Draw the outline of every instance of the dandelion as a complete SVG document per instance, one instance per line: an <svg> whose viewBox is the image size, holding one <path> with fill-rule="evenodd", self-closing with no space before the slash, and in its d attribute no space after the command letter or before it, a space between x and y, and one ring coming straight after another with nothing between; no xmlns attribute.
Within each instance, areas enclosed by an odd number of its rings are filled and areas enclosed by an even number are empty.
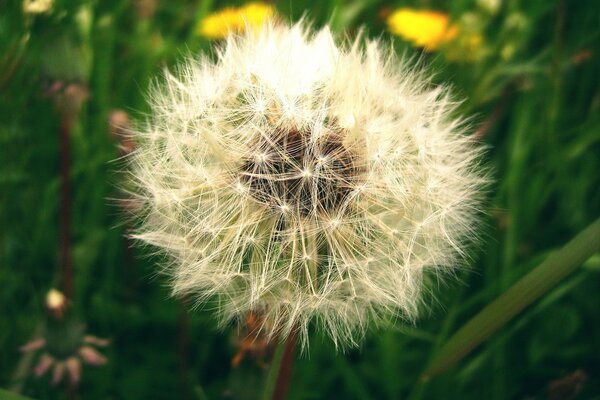
<svg viewBox="0 0 600 400"><path fill-rule="evenodd" d="M448 15L437 11L422 11L406 8L401 8L392 13L387 20L388 28L392 34L399 36L412 43L418 47L422 47L426 50L431 51L438 49L441 45L455 38L458 32L457 26L450 24Z"/></svg>
<svg viewBox="0 0 600 400"><path fill-rule="evenodd" d="M151 95L152 116L135 135L139 145L129 159L139 201L143 204L137 238L162 250L171 260L164 270L171 278L173 293L212 304L222 324L244 320L250 312L260 316L258 330L270 336L297 334L306 346L309 326L313 321L341 347L356 345L371 324L398 318L413 322L421 305L424 273L450 271L463 259L465 242L473 239L481 187L485 180L478 164L481 149L465 132L465 123L449 116L456 106L444 88L431 86L422 73L396 57L377 42L337 45L328 28L311 35L301 22L293 27L271 24L256 32L228 37L214 62L208 56L186 62L175 74L167 73L163 83L155 85Z"/></svg>
<svg viewBox="0 0 600 400"><path fill-rule="evenodd" d="M231 32L243 32L247 27L254 28L261 26L268 20L274 16L275 10L273 6L268 4L257 2L253 2L237 8L229 7L210 15L201 21L198 27L198 31L200 35L210 39L223 39Z"/></svg>

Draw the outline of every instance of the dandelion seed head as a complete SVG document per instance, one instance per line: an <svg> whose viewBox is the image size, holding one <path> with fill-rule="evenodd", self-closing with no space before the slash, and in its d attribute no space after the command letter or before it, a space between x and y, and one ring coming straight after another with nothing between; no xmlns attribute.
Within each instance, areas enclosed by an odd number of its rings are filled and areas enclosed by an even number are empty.
<svg viewBox="0 0 600 400"><path fill-rule="evenodd" d="M486 180L479 163L481 147L465 134L466 124L450 116L455 106L446 89L430 85L424 75L377 42L360 40L338 45L327 28L312 35L303 22L292 26L270 23L262 29L228 37L214 61L205 56L185 62L176 73L171 73L150 92L152 112L147 124L136 133L139 144L129 159L142 209L137 238L162 250L172 259L166 269L175 295L189 295L201 303L213 300L221 324L244 319L250 312L259 314L263 333L286 335L297 328L303 345L308 344L308 326L314 321L340 348L358 344L370 325L392 318L414 321L422 301L424 273L451 271L464 260L464 245L474 238L482 188Z"/></svg>

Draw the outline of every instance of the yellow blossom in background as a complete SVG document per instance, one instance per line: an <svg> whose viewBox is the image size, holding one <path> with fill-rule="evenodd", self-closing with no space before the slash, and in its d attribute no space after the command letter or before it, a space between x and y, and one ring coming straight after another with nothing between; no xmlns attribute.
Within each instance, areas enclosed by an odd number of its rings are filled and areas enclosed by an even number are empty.
<svg viewBox="0 0 600 400"><path fill-rule="evenodd" d="M273 6L268 4L257 2L253 2L240 7L229 7L209 15L199 22L197 30L200 35L210 39L221 39L226 37L231 31L238 32L243 32L248 27L259 27L276 13Z"/></svg>
<svg viewBox="0 0 600 400"><path fill-rule="evenodd" d="M388 28L392 34L399 36L419 47L423 48L430 51L435 50L443 43L453 39L458 33L458 29L455 25L451 25L447 14L435 11L422 11L405 8L401 8L392 13L387 20Z"/></svg>

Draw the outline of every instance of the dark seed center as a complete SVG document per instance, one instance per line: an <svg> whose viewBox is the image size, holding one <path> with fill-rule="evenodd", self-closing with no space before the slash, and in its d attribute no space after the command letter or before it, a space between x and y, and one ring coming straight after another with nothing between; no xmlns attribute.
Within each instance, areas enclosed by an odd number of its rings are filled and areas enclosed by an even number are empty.
<svg viewBox="0 0 600 400"><path fill-rule="evenodd" d="M339 209L347 200L361 174L357 155L345 147L341 130L327 134L315 141L311 141L309 132L293 130L286 132L278 131L268 138L261 139L257 144L253 155L244 162L241 168L241 181L249 186L252 197L274 209L296 212L300 215L306 216L312 213L329 212Z"/></svg>

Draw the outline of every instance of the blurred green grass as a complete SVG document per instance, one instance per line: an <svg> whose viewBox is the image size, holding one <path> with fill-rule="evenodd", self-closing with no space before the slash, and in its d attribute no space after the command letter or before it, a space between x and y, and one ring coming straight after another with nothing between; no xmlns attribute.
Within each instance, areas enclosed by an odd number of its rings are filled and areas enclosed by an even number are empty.
<svg viewBox="0 0 600 400"><path fill-rule="evenodd" d="M472 266L460 274L458 281L439 284L437 298L415 327L372 330L361 349L338 355L332 344L315 331L308 356L296 361L290 399L469 398L550 398L549 383L580 370L587 376L578 398L600 398L600 313L598 309L600 262L598 255L449 372L416 389L417 378L444 341L471 316L600 215L600 7L593 1L427 1L385 2L377 0L312 2L304 0L274 3L282 17L295 21L305 15L318 27L329 22L336 31L354 32L366 25L368 36L392 42L399 53L415 54L435 72L434 82L451 84L458 98L465 99L460 110L473 118L474 125L486 128L481 139L490 146L486 162L493 167L495 182L489 193L489 214L481 229L483 242L473 253ZM72 130L72 246L75 271L74 312L86 322L89 331L113 341L105 351L110 363L100 368L84 368L81 398L199 398L202 391L210 398L254 398L261 388L260 368L250 361L233 370L229 363L236 351L232 332L216 332L209 309L186 313L184 305L170 297L164 279L155 277L155 261L142 249L128 250L124 236L126 228L115 201L120 175L118 144L109 127L110 112L119 108L139 119L148 111L144 96L149 81L190 52L206 51L212 44L194 34L194 26L207 12L242 2L184 1L157 2L153 13L151 0L86 2L68 0L56 1L50 14L24 15L20 1L0 0L0 387L13 388L15 373L22 358L17 348L32 338L44 317L43 300L47 289L58 285L59 143L60 118L48 90L55 81L85 85L89 94ZM474 21L482 35L487 54L476 61L423 52L388 34L382 14L402 5L446 11L456 20ZM37 398L66 398L66 391L49 386L48 378L36 379L29 375L21 382L23 393ZM182 357L182 315L187 315L187 346ZM488 6L499 3L496 12Z"/></svg>

